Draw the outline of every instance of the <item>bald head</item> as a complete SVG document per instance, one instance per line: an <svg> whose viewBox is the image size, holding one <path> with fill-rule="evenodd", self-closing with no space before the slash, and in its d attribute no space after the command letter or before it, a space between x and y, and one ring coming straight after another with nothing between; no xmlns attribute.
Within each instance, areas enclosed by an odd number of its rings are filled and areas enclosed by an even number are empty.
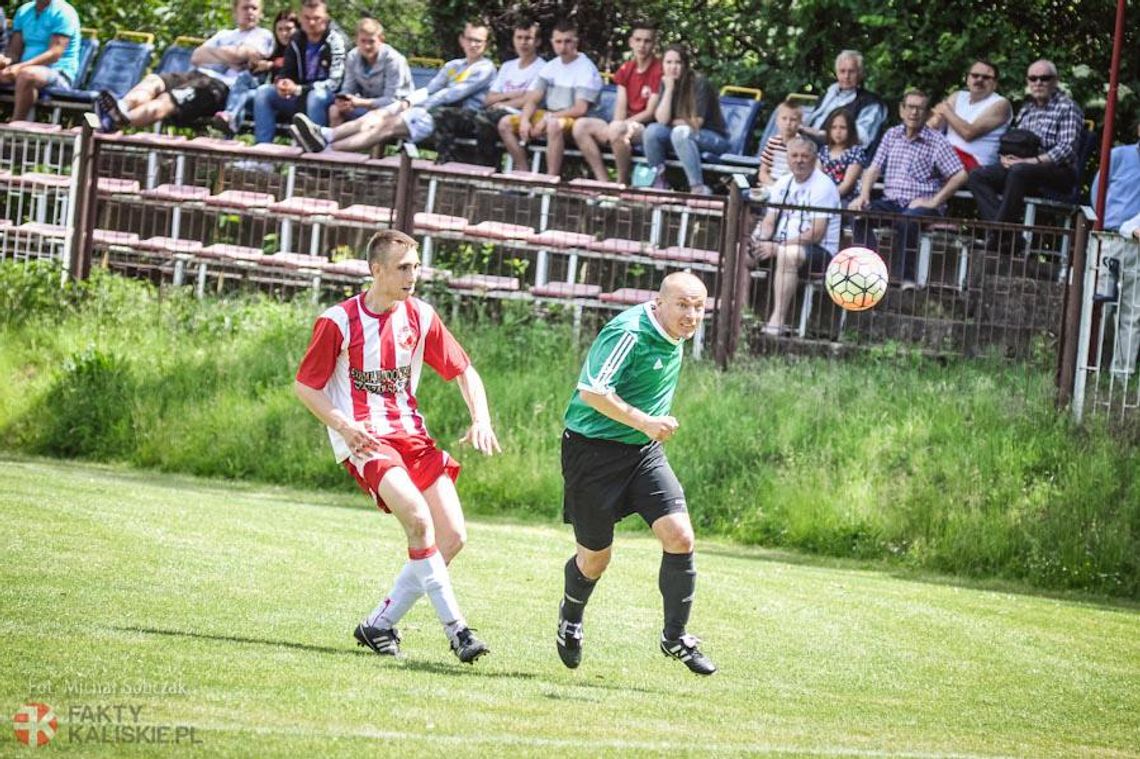
<svg viewBox="0 0 1140 759"><path fill-rule="evenodd" d="M658 296L658 300L680 294L707 297L707 289L702 280L690 272L686 271L672 273L665 277L661 285Z"/></svg>
<svg viewBox="0 0 1140 759"><path fill-rule="evenodd" d="M658 321L667 333L676 340L691 338L703 319L707 290L703 282L689 271L671 273L663 281L655 300L655 308Z"/></svg>

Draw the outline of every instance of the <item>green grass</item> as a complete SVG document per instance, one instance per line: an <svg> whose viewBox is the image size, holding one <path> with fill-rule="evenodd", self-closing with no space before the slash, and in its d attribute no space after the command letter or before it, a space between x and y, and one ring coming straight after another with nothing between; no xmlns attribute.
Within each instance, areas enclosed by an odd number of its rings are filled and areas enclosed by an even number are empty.
<svg viewBox="0 0 1140 759"><path fill-rule="evenodd" d="M1042 588L1077 589L1140 600L1140 449L1131 438L1096 428L1076 428L1054 407L1051 371L987 360L937 363L886 350L854 360L740 360L726 373L705 362L687 362L674 406L682 429L668 447L700 530L743 543L881 561L899 567L1025 581ZM325 433L291 393L292 378L319 308L306 302L281 303L251 295L198 301L187 288L161 290L100 271L84 286L61 291L57 272L30 265L0 264L0 451L121 463L159 471L350 492L354 486L332 462ZM484 377L504 455L484 460L454 446L468 420L459 392L427 371L419 394L432 433L463 461L466 505L471 514L542 522L557 517L561 502L558 443L563 411L581 364L581 354L564 313L537 317L528 305L467 301L456 319L442 297L437 303Z"/></svg>
<svg viewBox="0 0 1140 759"><path fill-rule="evenodd" d="M61 734L49 748L92 756L130 753L130 746L68 744L68 709L86 704L141 705L143 723L194 726L201 754L241 756L456 755L693 755L1140 756L1140 616L1135 605L1019 593L1002 586L972 587L933 577L902 577L850 562L817 560L701 539L698 550L699 581L692 625L722 669L713 678L698 679L654 650L661 609L655 581L660 550L643 529L619 534L614 563L587 609L586 657L579 671L566 671L555 656L552 633L563 562L572 549L570 532L550 522L471 521L469 547L453 565L458 597L493 653L471 667L453 661L427 603L418 604L404 624L404 659L379 658L354 647L350 629L383 593L402 561L403 547L396 521L365 506L364 496L215 482L78 463L0 459L0 518L7 525L0 544L0 701L11 712L30 699L50 704L60 719ZM0 755L17 753L12 731L0 731ZM171 695L123 692L165 686L181 691Z"/></svg>

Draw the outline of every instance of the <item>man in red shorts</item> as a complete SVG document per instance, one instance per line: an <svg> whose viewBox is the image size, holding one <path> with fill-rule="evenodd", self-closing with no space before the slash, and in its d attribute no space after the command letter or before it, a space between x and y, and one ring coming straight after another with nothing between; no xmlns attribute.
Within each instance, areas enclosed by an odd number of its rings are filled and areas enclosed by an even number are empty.
<svg viewBox="0 0 1140 759"><path fill-rule="evenodd" d="M316 321L311 341L296 376L295 391L306 407L327 426L334 454L383 511L393 513L407 534L409 559L395 580L392 591L353 632L358 644L385 655L398 655L400 638L395 626L421 595L426 593L447 633L452 650L463 663L471 663L490 649L469 630L454 595L446 566L466 542L464 518L454 483L461 467L429 435L414 394L425 362L446 381L456 380L473 422L464 439L487 456L501 450L491 424L483 382L465 353L430 305L412 296L421 266L415 240L396 230L384 230L373 235L367 249L373 282L368 290L326 310Z"/></svg>

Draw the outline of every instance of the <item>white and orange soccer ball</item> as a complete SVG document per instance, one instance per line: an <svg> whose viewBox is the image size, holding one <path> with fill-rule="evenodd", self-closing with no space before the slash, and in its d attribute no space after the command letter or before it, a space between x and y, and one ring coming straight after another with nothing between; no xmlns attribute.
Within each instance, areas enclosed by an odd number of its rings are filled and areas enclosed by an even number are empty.
<svg viewBox="0 0 1140 759"><path fill-rule="evenodd" d="M842 308L852 311L863 311L871 308L881 301L887 290L888 280L888 270L882 258L872 250L862 247L850 247L839 252L831 260L825 272L825 286L832 300Z"/></svg>

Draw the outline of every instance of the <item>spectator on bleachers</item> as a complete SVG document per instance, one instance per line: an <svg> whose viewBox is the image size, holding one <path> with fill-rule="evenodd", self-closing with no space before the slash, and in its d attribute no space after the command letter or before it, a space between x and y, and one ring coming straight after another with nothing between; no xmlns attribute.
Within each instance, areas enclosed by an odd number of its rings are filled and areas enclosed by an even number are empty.
<svg viewBox="0 0 1140 759"><path fill-rule="evenodd" d="M484 55L490 31L484 23L467 23L458 41L466 56L447 62L425 88L417 89L408 97L334 128L324 127L316 123L311 115L296 114L290 131L300 146L310 153L329 148L340 151L366 151L389 140L407 139L414 143L425 140L435 129L430 110L440 105L455 105L473 110L481 109L484 96L495 75L495 65Z"/></svg>
<svg viewBox="0 0 1140 759"><path fill-rule="evenodd" d="M586 117L576 120L572 131L574 139L593 175L598 181L607 181L609 177L603 162L601 148L608 144L613 152L618 183L630 184L633 145L641 142L646 125L652 122L658 100L662 73L661 59L656 56L658 34L656 26L648 22L642 21L634 24L628 42L633 57L621 65L613 78L617 90L612 117L608 125L602 118Z"/></svg>
<svg viewBox="0 0 1140 759"><path fill-rule="evenodd" d="M362 116L371 111L390 105L399 99L409 97L415 88L409 66L405 57L385 42L384 31L381 23L371 17L359 21L356 32L356 47L348 53L345 66L345 78L329 112L329 125L334 127Z"/></svg>
<svg viewBox="0 0 1140 759"><path fill-rule="evenodd" d="M599 99L603 84L598 70L593 61L579 51L578 28L572 20L564 19L556 24L552 32L551 42L555 57L544 64L532 83L520 114L505 116L498 123L499 135L512 159L515 170L525 170L527 166L525 146L531 139L546 142L546 174L559 175L564 154L566 134L570 133L576 120L588 115Z"/></svg>
<svg viewBox="0 0 1140 759"><path fill-rule="evenodd" d="M1108 233L1101 237L1101 257L1117 259L1120 268L1118 317L1111 372L1121 379L1134 375L1136 368L1137 353L1140 348L1140 140L1136 143L1118 146L1111 151L1109 175L1104 213L1103 230ZM1099 172L1092 183L1091 203L1095 208L1100 178ZM1140 137L1140 123L1136 131Z"/></svg>
<svg viewBox="0 0 1140 759"><path fill-rule="evenodd" d="M438 164L456 160L457 140L474 136L476 144L474 160L480 164L499 167L502 155L498 143L498 123L504 116L520 114L525 101L527 92L546 61L536 54L540 28L539 23L521 16L513 28L512 41L516 57L502 64L484 99L484 108L478 110L449 106L438 106L431 112L434 120Z"/></svg>
<svg viewBox="0 0 1140 759"><path fill-rule="evenodd" d="M888 110L886 104L881 97L862 86L865 76L863 55L856 50L842 50L836 58L835 67L836 82L830 86L812 112L801 131L822 145L825 141L823 125L830 113L837 108L844 108L851 114L856 123L859 144L870 153L874 151L886 122Z"/></svg>
<svg viewBox="0 0 1140 759"><path fill-rule="evenodd" d="M1041 59L1030 65L1027 74L1029 96L1019 111L1014 126L1033 133L1041 142L1036 154L1025 157L1001 155L998 164L977 169L969 177L969 187L975 198L981 218L987 221L1011 222L1020 219L1024 211L1024 198L1027 194L1045 191L1064 192L1072 190L1077 180L1076 165L1078 147L1083 127L1083 112L1073 100L1059 91L1057 70L1052 61ZM987 243L991 247L997 243L998 234L987 235Z"/></svg>
<svg viewBox="0 0 1140 759"><path fill-rule="evenodd" d="M647 163L657 173L652 186L658 189L668 189L665 173L666 152L671 144L682 166L692 194L711 194L711 189L704 184L701 163L701 152L722 153L728 148L727 133L716 90L706 78L691 69L689 52L684 46L674 44L667 48L663 57L663 73L660 99L655 110L655 121L648 126L643 139Z"/></svg>
<svg viewBox="0 0 1140 759"><path fill-rule="evenodd" d="M35 0L21 5L14 16L11 36L0 59L0 84L13 85L14 91L13 121L27 120L41 89L53 86L68 88L76 84L80 43L80 24L78 14L72 6L64 0Z"/></svg>
<svg viewBox="0 0 1140 759"><path fill-rule="evenodd" d="M326 0L304 0L300 14L301 28L294 36L286 50L283 68L275 82L261 85L256 92L254 102L254 131L256 144L270 142L276 133L278 115L305 114L317 124L327 125L329 107L344 77L344 66L348 43L343 34L331 24Z"/></svg>
<svg viewBox="0 0 1140 759"><path fill-rule="evenodd" d="M258 26L262 10L261 0L234 0L233 11L236 28L220 31L194 50L191 56L192 69L186 72L163 74L148 74L120 100L107 90L100 92L94 103L102 131L116 131L127 126L142 127L168 119L178 126L187 126L211 117L226 104L230 86L251 65L264 59L272 52L273 34Z"/></svg>
<svg viewBox="0 0 1140 759"><path fill-rule="evenodd" d="M1008 100L996 92L998 73L997 66L985 59L975 59L967 75L967 89L958 91L933 107L928 124L931 128L944 132L968 171L981 166L989 166L998 162L998 147L1001 136L1008 130L1012 117L1012 109Z"/></svg>
<svg viewBox="0 0 1140 759"><path fill-rule="evenodd" d="M269 57L252 62L247 70L241 72L230 88L224 110L215 113L212 124L215 128L231 137L237 134L247 111L251 106L256 89L263 82L274 82L284 65L285 50L299 27L299 18L293 9L285 9L278 12L274 20L273 29L275 45Z"/></svg>
<svg viewBox="0 0 1140 759"><path fill-rule="evenodd" d="M870 166L865 170L859 196L848 205L851 210L881 211L911 217L944 215L946 202L968 178L960 160L944 135L926 126L929 98L923 91L911 90L903 96L899 111L903 123L887 130ZM919 239L919 223L904 218L892 224L893 261L901 279L901 289L913 289L915 285L915 252ZM854 224L854 238L857 243L878 251L878 241L873 228L878 222L873 217L860 216ZM872 201L870 192L881 175L884 179L883 197Z"/></svg>
<svg viewBox="0 0 1140 759"><path fill-rule="evenodd" d="M807 261L809 273L822 274L839 247L841 201L836 185L817 166L818 145L805 136L796 135L789 138L786 146L788 170L774 185L769 199L772 204L751 236L751 254L757 262L776 257L772 309L763 330L766 335L782 335L798 281L798 269Z"/></svg>
<svg viewBox="0 0 1140 759"><path fill-rule="evenodd" d="M758 172L758 184L763 187L770 187L789 172L786 144L799 133L803 115L800 107L786 100L777 106L776 120L777 130L765 143L760 153L760 166Z"/></svg>
<svg viewBox="0 0 1140 759"><path fill-rule="evenodd" d="M850 113L843 109L836 109L828 117L824 124L824 131L827 136L826 146L821 150L819 158L821 170L836 184L842 203L846 205L857 196L860 189L860 178L868 161L865 151L858 143L855 125Z"/></svg>

